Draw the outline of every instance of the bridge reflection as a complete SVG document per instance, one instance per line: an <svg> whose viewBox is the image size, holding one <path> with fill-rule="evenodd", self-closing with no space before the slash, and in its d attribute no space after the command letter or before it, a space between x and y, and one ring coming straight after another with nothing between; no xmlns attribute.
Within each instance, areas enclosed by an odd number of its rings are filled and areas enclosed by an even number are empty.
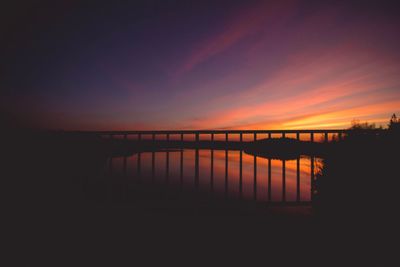
<svg viewBox="0 0 400 267"><path fill-rule="evenodd" d="M175 148L155 149L148 151L137 151L130 157L126 156L122 158L123 175L128 176L128 164L132 178L155 182L162 177L166 184L175 185L181 188L186 187L185 182L193 178L192 189L220 193L226 196L236 195L240 198L244 197L273 204L292 204L296 205L311 204L314 194L316 172L320 163L320 159L312 155L308 157L300 156L294 159L264 157L244 150L242 145L235 145L258 140L262 138L273 139L277 135L282 138L290 137L299 140L307 140L311 142L325 142L335 139L340 139L346 134L347 130L325 130L279 131L165 131L97 132L96 134L106 138L133 140L141 142L154 142L163 141L167 143L174 143ZM116 171L113 161L120 162L121 158L109 158L110 170ZM217 142L230 143L234 146L219 147L213 148L213 144ZM208 140L210 147L195 146L195 145ZM201 178L209 181L206 189L202 183ZM184 146L188 142L195 144L188 148ZM314 139L317 134L323 136L318 140ZM171 172L171 166L177 167L175 171ZM249 193L249 185L253 188ZM134 165L127 162L131 162L135 161ZM234 134L237 138L231 138ZM148 169L144 173L143 168ZM217 187L222 184L222 188Z"/></svg>
<svg viewBox="0 0 400 267"><path fill-rule="evenodd" d="M109 159L110 172L112 172L114 177L124 177L124 179L135 179L151 183L162 183L179 188L186 188L224 195L273 203L308 204L312 201L312 187L315 177L315 167L320 164L319 160L312 157L300 157L294 160L285 160L260 158L239 151L203 150L176 150L174 151L142 152L128 157L115 157Z"/></svg>

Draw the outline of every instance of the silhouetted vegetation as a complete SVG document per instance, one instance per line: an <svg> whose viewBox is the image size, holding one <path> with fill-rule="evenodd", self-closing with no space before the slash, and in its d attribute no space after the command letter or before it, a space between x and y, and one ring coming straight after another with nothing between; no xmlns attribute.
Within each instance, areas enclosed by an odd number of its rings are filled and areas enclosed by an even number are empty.
<svg viewBox="0 0 400 267"><path fill-rule="evenodd" d="M398 129L399 122L394 114L387 129L383 130L373 131L377 127L369 124L357 124L352 126L352 130L343 141L337 143L323 159L323 166L313 186L316 195L314 199L314 206L318 214L334 232L343 231L347 237L353 237L353 241L368 253L386 253L385 249L391 249L387 245L393 232L397 230L397 226L394 222L397 216L398 180L399 175L398 164L400 145L400 137ZM364 235L369 236L366 241ZM365 242L358 242L364 238Z"/></svg>
<svg viewBox="0 0 400 267"><path fill-rule="evenodd" d="M400 131L400 118L399 120L395 114L393 114L391 118L388 126L390 131L392 132L396 132Z"/></svg>
<svg viewBox="0 0 400 267"><path fill-rule="evenodd" d="M352 126L349 128L352 130L368 130L377 129L375 123L371 123L371 124L367 122L362 123L358 120L353 120L351 123ZM381 127L380 128L381 130Z"/></svg>
<svg viewBox="0 0 400 267"><path fill-rule="evenodd" d="M337 209L338 205L334 204L331 208L339 212L344 211L354 203L360 201L366 201L373 200L378 203L390 196L385 191L377 190L377 185L381 180L387 183L394 182L397 172L395 168L399 150L400 138L397 128L400 122L394 114L390 121L388 129L376 128L374 124L362 123L364 124L356 123L352 125L351 130L343 140L332 146L330 152L324 156L324 164L319 176L318 182L316 186L319 195L317 204L333 204L334 197L336 204L340 202L335 196L339 191L346 205ZM324 206L324 210L327 210L327 206ZM370 192L367 190L374 190Z"/></svg>

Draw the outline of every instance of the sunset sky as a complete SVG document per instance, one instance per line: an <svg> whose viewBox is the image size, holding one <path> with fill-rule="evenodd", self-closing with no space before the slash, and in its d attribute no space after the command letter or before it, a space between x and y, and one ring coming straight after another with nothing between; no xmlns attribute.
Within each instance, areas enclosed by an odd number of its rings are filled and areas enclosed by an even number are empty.
<svg viewBox="0 0 400 267"><path fill-rule="evenodd" d="M37 1L11 6L4 10L1 22L2 37L0 46L2 59L0 78L2 108L10 115L43 128L73 130L188 129L282 129L347 128L354 119L386 125L392 113L400 113L400 22L399 9L389 2L351 1L146 1L127 4L117 1L100 2L64 1Z"/></svg>

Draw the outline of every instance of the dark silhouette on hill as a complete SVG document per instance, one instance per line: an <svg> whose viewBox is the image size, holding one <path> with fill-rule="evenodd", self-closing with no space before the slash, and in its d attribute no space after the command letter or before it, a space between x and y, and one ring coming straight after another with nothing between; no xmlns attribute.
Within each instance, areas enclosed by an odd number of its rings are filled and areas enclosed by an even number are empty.
<svg viewBox="0 0 400 267"><path fill-rule="evenodd" d="M329 211L336 212L343 212L355 210L351 206L360 204L361 202L370 201L369 205L361 205L360 210L367 206L366 211L370 210L370 205L386 203L380 210L384 210L388 203L393 203L389 200L396 194L390 194L393 186L385 187L385 190L379 190L380 182L390 185L394 184L397 173L397 163L400 150L400 132L398 126L400 122L395 120L395 114L390 121L388 130L384 131L380 134L372 133L367 130L375 127L367 124L362 125L358 124L353 126L352 129L342 141L336 143L324 157L324 164L321 170L316 188L318 195L316 206L322 205L324 213ZM342 198L331 201L338 192L343 193ZM342 206L337 205L342 202L347 204Z"/></svg>
<svg viewBox="0 0 400 267"><path fill-rule="evenodd" d="M375 254L375 258L388 262L394 252L392 245L397 240L393 237L398 231L398 209L397 205L399 177L398 164L400 148L400 133L399 128L400 122L394 114L387 130L378 135L367 132L375 125L363 124L355 124L344 140L335 144L330 152L324 156L323 165L314 185L316 195L314 199L314 206L318 216L324 221L326 227L331 229L332 235L337 235L348 238L349 250L356 243L360 252L359 257L364 257L365 253Z"/></svg>
<svg viewBox="0 0 400 267"><path fill-rule="evenodd" d="M324 143L319 143L308 141L302 141L290 138L273 138L271 139L264 139L255 141L249 143L245 146L244 151L249 154L254 155L261 157L267 158L282 159L295 159L302 155L322 157L329 149L330 144Z"/></svg>

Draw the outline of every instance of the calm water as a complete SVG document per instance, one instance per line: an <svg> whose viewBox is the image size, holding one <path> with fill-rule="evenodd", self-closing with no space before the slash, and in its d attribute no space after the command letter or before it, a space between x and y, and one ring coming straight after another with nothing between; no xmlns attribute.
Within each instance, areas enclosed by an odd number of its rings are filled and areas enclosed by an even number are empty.
<svg viewBox="0 0 400 267"><path fill-rule="evenodd" d="M212 150L201 150L190 149L183 150L152 152L144 152L127 157L115 157L109 160L108 168L114 176L123 176L129 179L139 179L154 183L199 190L216 194L223 194L232 197L239 197L267 202L307 203L312 200L311 182L321 165L321 160L304 157L292 160L282 160L261 158L238 151ZM196 169L196 158L198 163Z"/></svg>

